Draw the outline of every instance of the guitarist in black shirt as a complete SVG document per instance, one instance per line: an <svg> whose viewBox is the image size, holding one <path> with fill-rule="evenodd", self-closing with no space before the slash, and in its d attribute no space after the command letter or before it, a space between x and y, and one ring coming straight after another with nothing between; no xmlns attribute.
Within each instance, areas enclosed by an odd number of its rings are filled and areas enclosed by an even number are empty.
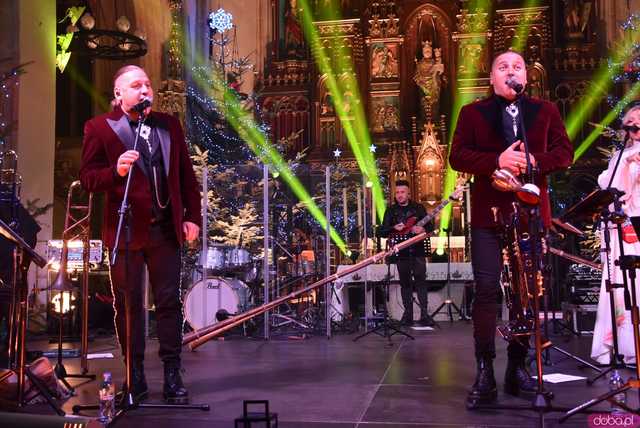
<svg viewBox="0 0 640 428"><path fill-rule="evenodd" d="M434 320L428 315L428 291L426 281L426 242L422 245L416 244L400 251L392 262L396 262L399 275L404 312L401 321L403 325L409 326L413 324L413 293L415 285L421 310L420 326L435 326ZM391 240L390 245L396 244L424 231L433 231L433 226L432 222L422 226L415 224L426 216L426 212L423 206L410 200L410 194L409 183L404 180L397 180L395 188L395 204L391 205L385 212L382 224L378 229L378 236Z"/></svg>

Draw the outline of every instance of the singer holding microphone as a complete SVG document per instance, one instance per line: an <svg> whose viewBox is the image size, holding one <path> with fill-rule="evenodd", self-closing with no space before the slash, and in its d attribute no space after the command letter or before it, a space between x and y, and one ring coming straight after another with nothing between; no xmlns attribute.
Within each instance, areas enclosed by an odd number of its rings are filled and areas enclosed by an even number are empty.
<svg viewBox="0 0 640 428"><path fill-rule="evenodd" d="M494 57L489 78L494 93L487 98L464 106L459 115L450 152L450 164L454 170L475 175L471 191L471 252L475 286L475 296L472 309L473 331L477 369L476 378L467 398L467 407L471 409L480 404L493 402L497 396L497 388L493 370L499 291L499 279L502 266L501 249L498 231L492 215L492 207L499 207L504 216L512 212L511 202L517 201L513 192L501 192L492 187L492 173L497 169L506 169L517 176L526 172L527 166L519 114L523 116L529 148L529 160L535 172L535 183L540 190L540 213L545 227L550 225L550 207L545 175L566 168L572 163L573 151L560 115L555 105L547 101L530 98L522 93L527 82L526 62L516 51L505 51ZM508 344L508 359L504 383L504 391L515 396L521 392L535 392L537 384L525 369L525 359L529 348L527 343L514 340Z"/></svg>
<svg viewBox="0 0 640 428"><path fill-rule="evenodd" d="M164 365L163 397L169 404L184 404L188 402L188 393L181 378L182 305L180 291L181 246L186 241L193 241L198 237L201 214L200 194L180 123L173 116L151 110L153 91L150 80L143 69L134 65L127 65L118 70L114 77L114 98L112 111L93 118L85 123L80 178L85 191L105 193L103 239L109 250L114 248L119 214L128 174L132 173L129 194L129 216L130 238L127 245L126 228L122 231L115 265L111 266L110 275L114 297L116 331L124 356L127 338L131 341L132 368L132 384L129 389L137 401L145 399L148 393L143 364L145 349L143 306L143 270L146 264L153 295L159 343L159 356ZM126 337L124 295L130 300L131 338ZM141 119L140 134L137 145L137 150L133 150L136 130Z"/></svg>

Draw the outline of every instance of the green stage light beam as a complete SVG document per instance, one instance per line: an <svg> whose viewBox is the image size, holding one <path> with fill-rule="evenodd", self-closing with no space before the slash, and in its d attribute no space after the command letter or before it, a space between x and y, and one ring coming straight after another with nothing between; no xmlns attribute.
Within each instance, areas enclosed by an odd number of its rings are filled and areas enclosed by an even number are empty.
<svg viewBox="0 0 640 428"><path fill-rule="evenodd" d="M600 123L604 127L608 126L624 109L630 102L634 100L640 91L640 82L636 82L622 99L614 106ZM602 128L595 128L578 147L574 153L574 162L578 160L589 148L597 139L601 134L603 130Z"/></svg>
<svg viewBox="0 0 640 428"><path fill-rule="evenodd" d="M320 209L313 200L305 188L288 166L286 162L279 153L268 141L266 137L258 128L252 116L242 108L236 95L229 90L225 90L224 94L228 120L244 141L248 143L253 152L261 158L266 159L268 164L279 173L282 178L289 186L294 193L321 226L326 230L328 221ZM330 225L330 234L331 238L343 254L347 255L348 249L346 244L334 228Z"/></svg>
<svg viewBox="0 0 640 428"><path fill-rule="evenodd" d="M73 63L66 66L66 72L70 77L84 92L88 94L93 101L96 102L100 109L104 112L108 112L111 108L110 103L104 95L97 90L95 86L86 79L85 76L78 72Z"/></svg>
<svg viewBox="0 0 640 428"><path fill-rule="evenodd" d="M243 109L235 93L228 88L223 79L213 68L209 81L205 81L198 76L191 76L203 92L207 93L215 100L220 99L212 95L221 94L224 105L219 105L220 110L224 111L229 122L239 135L262 162L270 165L272 170L278 172L300 201L304 203L305 207L319 224L326 229L327 219L307 191L304 186L290 169L278 152L268 141L267 137L260 131L253 117ZM334 228L330 226L330 237L343 254L348 254L347 245ZM200 58L194 58L194 65L201 67L206 63Z"/></svg>
<svg viewBox="0 0 640 428"><path fill-rule="evenodd" d="M299 0L302 25L306 39L310 44L317 65L326 80L326 86L332 98L335 109L353 153L360 169L366 179L372 182L373 196L376 202L377 217L382 218L386 207L386 201L380 182L375 160L369 149L372 143L368 128L358 84L351 73L343 73L340 80L331 66L331 59L327 54L313 22L313 15L307 0ZM353 70L353 64L345 61L351 57L345 45L334 46L338 54L333 56L342 70ZM323 17L338 19L337 7L333 5L323 10ZM343 95L349 92L352 94L350 102ZM350 107L350 111L345 110L346 105ZM353 119L349 116L353 113Z"/></svg>
<svg viewBox="0 0 640 428"><path fill-rule="evenodd" d="M574 141L583 126L601 100L607 96L613 84L612 77L620 72L625 61L631 57L634 51L634 47L639 41L640 31L633 31L620 45L614 48L610 57L610 64L604 61L599 67L585 92L585 95L576 103L576 107L572 109L565 121L568 135L571 141Z"/></svg>

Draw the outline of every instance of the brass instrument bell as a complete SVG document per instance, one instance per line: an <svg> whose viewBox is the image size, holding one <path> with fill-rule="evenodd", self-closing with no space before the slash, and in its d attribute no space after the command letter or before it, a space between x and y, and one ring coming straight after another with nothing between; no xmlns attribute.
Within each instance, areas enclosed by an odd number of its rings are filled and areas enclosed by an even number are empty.
<svg viewBox="0 0 640 428"><path fill-rule="evenodd" d="M522 202L529 205L535 205L539 203L540 199L540 189L535 184L531 183L522 184L522 183L516 176L506 169L496 169L492 175L492 186L499 191L508 192L515 192L518 199Z"/></svg>

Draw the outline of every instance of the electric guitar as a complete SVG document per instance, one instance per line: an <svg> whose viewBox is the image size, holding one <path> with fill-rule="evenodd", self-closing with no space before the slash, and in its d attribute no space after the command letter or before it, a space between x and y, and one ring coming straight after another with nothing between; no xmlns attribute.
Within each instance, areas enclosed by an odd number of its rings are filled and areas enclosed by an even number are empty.
<svg viewBox="0 0 640 428"><path fill-rule="evenodd" d="M415 234L411 233L411 231L414 226L423 227L437 216L439 212L447 206L451 201L460 200L467 187L463 180L462 184L459 184L447 199L442 200L432 211L419 221L415 216L410 217L404 222L405 226L401 231L393 230L388 237L393 245L405 241Z"/></svg>

